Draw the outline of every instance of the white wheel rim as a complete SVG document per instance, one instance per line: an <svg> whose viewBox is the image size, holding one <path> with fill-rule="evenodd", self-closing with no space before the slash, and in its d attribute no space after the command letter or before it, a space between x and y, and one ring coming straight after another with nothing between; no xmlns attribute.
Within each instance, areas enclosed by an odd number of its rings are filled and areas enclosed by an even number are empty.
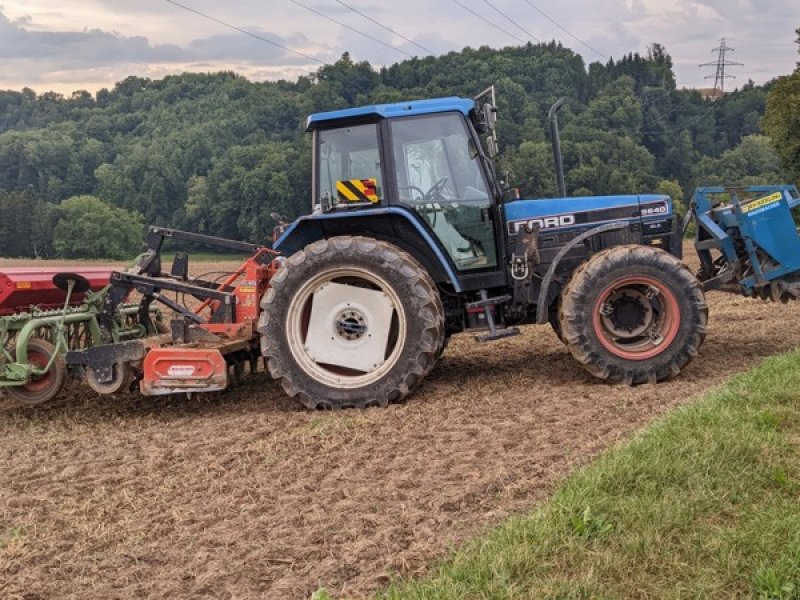
<svg viewBox="0 0 800 600"><path fill-rule="evenodd" d="M300 287L290 304L285 325L289 348L298 365L312 378L327 386L343 389L360 388L377 382L395 366L404 348L407 335L406 318L402 304L394 289L382 278L364 269L351 267L331 270L312 278ZM386 327L390 328L392 323L396 322L395 334L383 348L384 356L388 347L392 347L389 353L372 371L364 372L349 369L344 365L339 366L318 362L306 344L308 333L322 324L310 322L310 312L313 307L314 296L327 285L343 278L356 279L368 284L370 290L378 290L386 297L391 307L391 316ZM350 309L345 305L326 312L321 316L327 327L330 321L350 313ZM353 321L366 327L374 327L373 321L381 321L365 317L364 311L356 309ZM358 335L343 334L345 342L359 343L363 338ZM362 290L367 287L343 284L356 290ZM337 338L336 342L341 348L342 340ZM388 336L388 331L375 334Z"/></svg>

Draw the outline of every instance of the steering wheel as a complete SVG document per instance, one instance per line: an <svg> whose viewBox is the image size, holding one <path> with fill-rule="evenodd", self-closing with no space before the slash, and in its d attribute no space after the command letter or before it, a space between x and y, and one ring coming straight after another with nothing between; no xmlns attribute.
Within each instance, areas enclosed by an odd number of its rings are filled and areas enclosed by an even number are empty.
<svg viewBox="0 0 800 600"><path fill-rule="evenodd" d="M410 190L413 192L419 192L419 202L422 202L425 198L425 194L422 189L416 186L412 185L405 186L398 186L398 190ZM413 193L409 199L412 202L418 202L414 199Z"/></svg>
<svg viewBox="0 0 800 600"><path fill-rule="evenodd" d="M429 202L433 200L435 196L442 196L441 192L448 181L449 180L448 176L444 176L435 182L431 187L424 195L423 199Z"/></svg>

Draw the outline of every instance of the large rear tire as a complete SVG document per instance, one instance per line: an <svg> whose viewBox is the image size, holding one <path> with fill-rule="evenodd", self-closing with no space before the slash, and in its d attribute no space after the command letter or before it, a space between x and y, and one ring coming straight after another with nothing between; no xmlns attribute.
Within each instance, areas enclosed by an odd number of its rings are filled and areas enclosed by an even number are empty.
<svg viewBox="0 0 800 600"><path fill-rule="evenodd" d="M258 328L261 335L261 348L272 376L280 380L286 393L307 407L336 409L353 407L382 406L402 400L416 389L434 365L444 341L444 320L442 304L435 286L424 268L407 253L388 243L365 237L342 236L318 241L289 257L271 280L271 287L262 300L262 311Z"/></svg>
<svg viewBox="0 0 800 600"><path fill-rule="evenodd" d="M701 285L683 263L665 251L647 246L627 245L609 249L596 254L577 269L563 293L559 318L564 338L571 353L591 374L602 379L630 384L662 381L678 374L697 353L705 338L708 311Z"/></svg>

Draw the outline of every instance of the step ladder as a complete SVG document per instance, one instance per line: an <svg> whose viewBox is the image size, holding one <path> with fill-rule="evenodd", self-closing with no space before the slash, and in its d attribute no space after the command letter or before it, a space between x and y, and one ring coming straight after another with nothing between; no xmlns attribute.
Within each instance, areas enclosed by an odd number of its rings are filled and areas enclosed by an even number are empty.
<svg viewBox="0 0 800 600"><path fill-rule="evenodd" d="M498 329L495 322L494 314L491 309L494 306L507 303L513 298L509 295L505 295L494 297L489 297L486 289L481 289L479 293L480 295L480 300L472 302L466 304L466 308L483 308L484 314L489 331L488 333L476 335L475 339L480 342L487 342L515 336L520 334L519 328L513 327Z"/></svg>

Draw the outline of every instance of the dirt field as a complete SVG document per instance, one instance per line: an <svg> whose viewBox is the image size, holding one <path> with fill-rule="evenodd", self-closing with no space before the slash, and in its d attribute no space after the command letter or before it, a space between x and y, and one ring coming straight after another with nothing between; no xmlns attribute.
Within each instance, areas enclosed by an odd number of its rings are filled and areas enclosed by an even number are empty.
<svg viewBox="0 0 800 600"><path fill-rule="evenodd" d="M283 397L278 385L261 372L225 395L188 400L148 399L133 394L110 400L72 383L61 399L40 408L19 408L0 398L0 598L303 598L322 585L337 596L360 597L370 594L394 574L417 574L449 548L512 514L526 511L569 471L659 415L759 362L763 357L800 346L800 304L780 305L710 293L710 331L700 355L675 382L631 388L602 384L584 374L548 327L528 327L522 336L488 345L475 345L469 337L457 336L423 387L407 404L381 409L327 413L304 411Z"/></svg>

